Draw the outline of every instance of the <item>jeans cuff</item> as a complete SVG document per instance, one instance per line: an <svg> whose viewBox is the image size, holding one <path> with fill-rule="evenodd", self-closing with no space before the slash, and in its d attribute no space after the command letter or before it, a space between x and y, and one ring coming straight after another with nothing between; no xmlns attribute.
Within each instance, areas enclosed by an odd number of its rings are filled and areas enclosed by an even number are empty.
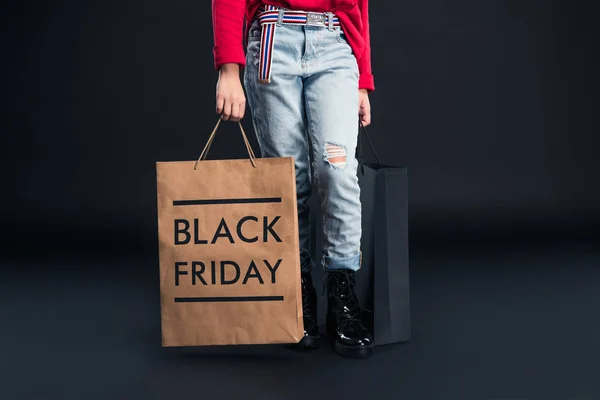
<svg viewBox="0 0 600 400"><path fill-rule="evenodd" d="M335 257L323 255L321 262L322 266L326 271L331 270L335 270L346 269L354 271L358 271L361 267L361 263L362 253L359 252L358 254L348 257Z"/></svg>

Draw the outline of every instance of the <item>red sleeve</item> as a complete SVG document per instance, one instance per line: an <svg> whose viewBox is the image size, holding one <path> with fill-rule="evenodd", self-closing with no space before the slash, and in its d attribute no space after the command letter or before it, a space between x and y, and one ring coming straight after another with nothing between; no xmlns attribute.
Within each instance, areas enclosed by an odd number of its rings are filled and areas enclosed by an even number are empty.
<svg viewBox="0 0 600 400"><path fill-rule="evenodd" d="M212 13L214 44L213 51L215 68L219 69L220 65L227 63L236 63L243 67L245 66L245 55L243 45L243 28L245 13L246 0L212 0Z"/></svg>
<svg viewBox="0 0 600 400"><path fill-rule="evenodd" d="M361 13L362 23L362 28L361 33L365 43L365 47L361 56L358 60L359 72L360 72L359 83L359 89L367 89L369 92L374 91L374 78L372 74L371 63L371 53L370 32L368 6L368 0L359 0L358 5Z"/></svg>

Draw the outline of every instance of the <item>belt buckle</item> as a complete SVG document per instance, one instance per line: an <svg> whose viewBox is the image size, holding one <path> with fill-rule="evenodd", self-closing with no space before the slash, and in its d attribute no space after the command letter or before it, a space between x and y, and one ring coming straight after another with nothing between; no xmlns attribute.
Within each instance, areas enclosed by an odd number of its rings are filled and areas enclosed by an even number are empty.
<svg viewBox="0 0 600 400"><path fill-rule="evenodd" d="M324 26L325 24L325 14L321 13L308 12L307 14L306 25L315 26Z"/></svg>

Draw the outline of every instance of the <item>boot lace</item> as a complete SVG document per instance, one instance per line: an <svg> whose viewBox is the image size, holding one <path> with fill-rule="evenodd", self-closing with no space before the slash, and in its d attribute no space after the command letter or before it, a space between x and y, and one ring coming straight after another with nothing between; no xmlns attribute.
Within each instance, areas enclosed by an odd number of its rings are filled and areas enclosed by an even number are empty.
<svg viewBox="0 0 600 400"><path fill-rule="evenodd" d="M310 293L307 282L306 283L303 279L302 283L303 287L302 294L302 298L303 316L306 322L315 325L318 323L313 319L313 311L311 305L311 303L309 299Z"/></svg>
<svg viewBox="0 0 600 400"><path fill-rule="evenodd" d="M365 308L361 307L358 298L354 289L355 285L355 278L354 274L345 270L340 270L338 271L328 273L323 286L322 298L329 285L330 281L333 279L343 279L346 283L343 285L333 285L333 292L331 293L335 300L338 306L344 310L345 318L341 319L340 326L345 327L351 324L355 324L354 326L364 330L366 329L360 317L364 310L365 311L372 312Z"/></svg>

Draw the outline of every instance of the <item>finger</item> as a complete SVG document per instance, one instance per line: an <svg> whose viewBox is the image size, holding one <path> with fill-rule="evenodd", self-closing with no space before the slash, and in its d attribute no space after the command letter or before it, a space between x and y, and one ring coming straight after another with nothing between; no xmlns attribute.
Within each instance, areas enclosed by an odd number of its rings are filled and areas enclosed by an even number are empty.
<svg viewBox="0 0 600 400"><path fill-rule="evenodd" d="M224 104L224 97L220 95L217 95L216 102L216 110L217 114L221 114L223 110Z"/></svg>
<svg viewBox="0 0 600 400"><path fill-rule="evenodd" d="M241 100L237 102L236 113L236 115L237 121L241 120L242 116L243 117L245 106L245 100L243 97Z"/></svg>
<svg viewBox="0 0 600 400"><path fill-rule="evenodd" d="M236 105L235 110L236 111L231 114L235 117L234 121L239 121L243 118L245 106L245 104L244 102L240 102Z"/></svg>
<svg viewBox="0 0 600 400"><path fill-rule="evenodd" d="M230 118L232 111L232 105L231 101L227 100L226 100L224 104L222 116L222 118L224 121L228 121Z"/></svg>
<svg viewBox="0 0 600 400"><path fill-rule="evenodd" d="M368 107L362 106L360 110L359 111L359 118L362 124L365 125L366 121L367 122L369 114L369 110Z"/></svg>
<svg viewBox="0 0 600 400"><path fill-rule="evenodd" d="M243 119L245 114L246 104L244 100L240 105L240 119Z"/></svg>
<svg viewBox="0 0 600 400"><path fill-rule="evenodd" d="M239 107L238 105L234 105L232 108L232 112L231 114L230 121L236 122L239 121L240 117L239 116Z"/></svg>
<svg viewBox="0 0 600 400"><path fill-rule="evenodd" d="M239 102L235 101L232 102L231 114L229 120L234 122L238 121L239 113Z"/></svg>
<svg viewBox="0 0 600 400"><path fill-rule="evenodd" d="M361 116L361 122L362 122L364 126L368 126L371 122L371 119L370 110L365 110L363 114Z"/></svg>

